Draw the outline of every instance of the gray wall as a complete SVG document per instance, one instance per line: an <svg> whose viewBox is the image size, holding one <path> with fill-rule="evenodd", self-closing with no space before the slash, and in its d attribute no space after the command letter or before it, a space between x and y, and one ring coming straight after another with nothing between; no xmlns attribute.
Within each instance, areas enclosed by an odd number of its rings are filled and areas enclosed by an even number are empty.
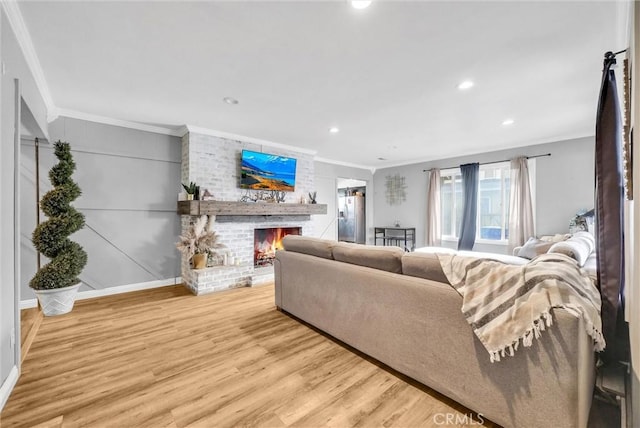
<svg viewBox="0 0 640 428"><path fill-rule="evenodd" d="M314 181L317 193L317 202L321 204L327 204L327 215L318 215L312 216L314 223L314 231L317 236L327 239L337 239L337 179L342 178L359 179L367 182L366 204L367 242L372 244L373 212L373 175L370 170L366 169L333 164L319 161L315 161L315 176Z"/></svg>
<svg viewBox="0 0 640 428"><path fill-rule="evenodd" d="M543 157L536 159L535 186L535 202L536 234L541 235L567 232L570 219L581 209L591 209L594 205L594 137L589 137L551 143L447 159L377 170L374 175L375 196L374 211L374 220L377 226L391 225L395 220L399 220L402 226L416 227L417 246L423 246L425 241L425 223L427 204L427 186L428 174L422 170L433 168L447 168L470 162L487 162L504 160L521 155L533 155L551 153L551 157ZM406 177L407 189L407 201L400 205L390 206L385 200L385 176L397 174ZM505 245L484 244L476 244L473 250L503 253L507 250Z"/></svg>
<svg viewBox="0 0 640 428"><path fill-rule="evenodd" d="M74 203L75 207L85 215L87 227L71 236L88 252L89 261L81 276L83 283L81 290L98 289L161 280L171 281L180 274L179 255L174 245L180 232L180 219L176 212L177 195L180 191L180 169L181 149L180 138L114 126L61 117L49 125L50 141L62 140L70 143L77 166L74 178L84 192ZM22 279L22 300L36 298L27 284L36 272L35 252L30 239L36 224L34 142L23 140L21 174L22 193L21 197ZM51 144L40 147L40 181L41 197L51 186L48 179L48 170L57 162Z"/></svg>
<svg viewBox="0 0 640 428"><path fill-rule="evenodd" d="M19 368L19 345L20 329L18 300L19 296L18 282L20 273L15 267L20 261L20 253L15 251L14 222L21 218L15 216L16 205L14 201L15 180L14 175L17 169L14 146L15 122L17 116L14 79L19 79L23 101L31 111L36 123L40 125L46 124L46 107L35 85L35 80L29 71L24 58L3 9L0 9L0 55L5 71L2 75L0 90L0 225L0 385L10 387L6 382L11 371ZM0 407L2 407L7 396L0 396ZM15 337L15 346L11 346L11 335Z"/></svg>

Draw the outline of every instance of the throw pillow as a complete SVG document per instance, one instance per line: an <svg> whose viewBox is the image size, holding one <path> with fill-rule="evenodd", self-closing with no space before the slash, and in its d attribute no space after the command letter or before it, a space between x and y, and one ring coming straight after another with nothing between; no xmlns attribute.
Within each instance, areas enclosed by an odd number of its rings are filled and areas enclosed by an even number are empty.
<svg viewBox="0 0 640 428"><path fill-rule="evenodd" d="M551 241L543 241L534 237L532 237L521 247L516 255L528 259L532 259L542 254L545 254L555 243Z"/></svg>
<svg viewBox="0 0 640 428"><path fill-rule="evenodd" d="M551 253L555 253L564 254L575 259L582 268L590 255L594 251L595 245L594 237L590 233L585 231L586 232L579 232L566 241L558 242L552 245L548 252Z"/></svg>

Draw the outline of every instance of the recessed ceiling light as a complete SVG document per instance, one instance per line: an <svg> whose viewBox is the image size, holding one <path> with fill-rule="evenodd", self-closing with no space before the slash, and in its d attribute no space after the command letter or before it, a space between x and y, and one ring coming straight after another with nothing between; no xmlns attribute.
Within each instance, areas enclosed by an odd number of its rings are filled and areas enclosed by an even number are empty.
<svg viewBox="0 0 640 428"><path fill-rule="evenodd" d="M474 86L474 82L470 81L471 80L467 80L462 82L458 85L458 89L463 90L469 89Z"/></svg>
<svg viewBox="0 0 640 428"><path fill-rule="evenodd" d="M364 9L368 7L369 7L372 2L371 0L352 0L351 3L352 7L356 9Z"/></svg>
<svg viewBox="0 0 640 428"><path fill-rule="evenodd" d="M505 119L502 123L503 126L507 126L512 125L514 124L514 120L512 119Z"/></svg>
<svg viewBox="0 0 640 428"><path fill-rule="evenodd" d="M339 128L335 127L331 127L330 129L329 127L329 132L334 134L339 132Z"/></svg>
<svg viewBox="0 0 640 428"><path fill-rule="evenodd" d="M226 103L232 105L238 104L240 102L236 99L231 97L224 97L223 100Z"/></svg>

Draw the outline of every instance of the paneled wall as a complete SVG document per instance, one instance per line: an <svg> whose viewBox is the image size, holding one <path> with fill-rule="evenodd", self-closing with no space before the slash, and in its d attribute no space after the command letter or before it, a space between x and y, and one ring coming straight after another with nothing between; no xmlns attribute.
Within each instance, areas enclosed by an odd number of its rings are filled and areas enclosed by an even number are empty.
<svg viewBox="0 0 640 428"><path fill-rule="evenodd" d="M180 257L174 245L180 232L180 220L176 212L177 195L180 191L180 164L181 160L180 139L176 137L62 117L50 124L50 141L62 140L70 143L77 169L73 177L84 193L74 203L75 207L85 215L87 226L71 237L83 246L88 253L89 261L81 276L83 284L81 291L157 281L171 283L180 275ZM30 239L36 223L35 169L34 146L33 140L22 140L21 186L22 300L35 298L27 283L36 272L36 255ZM52 144L40 144L40 186L41 196L51 187L47 173L56 162Z"/></svg>

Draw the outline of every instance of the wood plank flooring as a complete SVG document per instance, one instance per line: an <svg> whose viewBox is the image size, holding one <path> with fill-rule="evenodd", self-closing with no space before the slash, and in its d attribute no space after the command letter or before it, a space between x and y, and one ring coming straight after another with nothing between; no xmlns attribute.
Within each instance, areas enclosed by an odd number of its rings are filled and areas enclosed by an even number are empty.
<svg viewBox="0 0 640 428"><path fill-rule="evenodd" d="M22 376L0 416L1 427L215 427L238 426L291 427L341 427L374 426L424 427L439 426L434 415L451 413L468 418L468 426L480 426L467 409L429 389L400 375L274 308L273 290L271 286L244 288L198 297L193 296L180 285L77 302L72 313L43 320L22 367ZM484 426L496 426L485 420Z"/></svg>
<svg viewBox="0 0 640 428"><path fill-rule="evenodd" d="M21 351L21 362L25 362L24 361L36 336L43 319L42 311L38 307L21 310Z"/></svg>

